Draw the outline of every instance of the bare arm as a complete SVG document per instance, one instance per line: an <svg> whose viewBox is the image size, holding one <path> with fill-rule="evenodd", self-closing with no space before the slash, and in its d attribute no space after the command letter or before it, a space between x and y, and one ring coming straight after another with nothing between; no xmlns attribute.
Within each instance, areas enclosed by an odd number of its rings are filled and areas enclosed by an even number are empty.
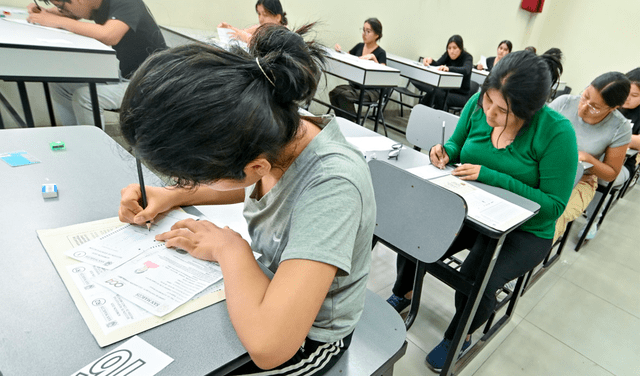
<svg viewBox="0 0 640 376"><path fill-rule="evenodd" d="M607 148L604 159L602 162L588 153L580 151L579 154L579 160L587 162L593 165L589 172L606 181L613 181L618 175L624 162L628 145L624 145L614 148Z"/></svg>
<svg viewBox="0 0 640 376"><path fill-rule="evenodd" d="M640 135L632 135L631 137L631 141L628 147L636 150L640 150Z"/></svg>
<svg viewBox="0 0 640 376"><path fill-rule="evenodd" d="M294 259L283 261L271 281L264 274L253 257L249 244L236 233L227 227L220 228L207 221L197 221L189 219L176 223L169 232L156 236L157 240L166 242L166 246L184 249L197 258L219 262L224 276L227 305L232 323L241 341L255 363L263 369L273 368L283 363L292 357L302 344L310 329L328 292L337 271L337 267L317 261Z"/></svg>
<svg viewBox="0 0 640 376"><path fill-rule="evenodd" d="M56 14L48 10L44 12L31 13L26 21L44 26L59 28L67 30L77 34L93 38L109 46L117 45L124 36L129 30L129 26L121 21L112 19L107 21L104 25L79 21L64 15L60 15L60 12L56 10Z"/></svg>

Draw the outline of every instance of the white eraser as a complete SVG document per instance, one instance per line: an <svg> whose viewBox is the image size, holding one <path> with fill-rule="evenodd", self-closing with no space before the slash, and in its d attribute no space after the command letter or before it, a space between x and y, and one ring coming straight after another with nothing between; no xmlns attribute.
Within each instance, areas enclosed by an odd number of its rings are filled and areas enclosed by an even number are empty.
<svg viewBox="0 0 640 376"><path fill-rule="evenodd" d="M54 198L58 196L57 184L43 184L42 187L42 194L43 198Z"/></svg>

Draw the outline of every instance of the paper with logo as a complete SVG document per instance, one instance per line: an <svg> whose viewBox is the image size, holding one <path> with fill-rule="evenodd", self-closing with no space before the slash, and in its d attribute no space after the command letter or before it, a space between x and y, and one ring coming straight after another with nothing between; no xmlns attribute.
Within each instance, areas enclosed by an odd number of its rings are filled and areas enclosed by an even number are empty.
<svg viewBox="0 0 640 376"><path fill-rule="evenodd" d="M164 243L160 243L127 262L114 270L103 273L94 278L95 282L155 315L162 317L175 309L209 286L222 279L222 273L218 264L197 259L184 251L167 248Z"/></svg>
<svg viewBox="0 0 640 376"><path fill-rule="evenodd" d="M458 194L465 200L468 208L468 216L500 231L505 231L528 218L534 213L472 185L452 175L442 177L430 180L433 183Z"/></svg>
<svg viewBox="0 0 640 376"><path fill-rule="evenodd" d="M151 225L151 230L147 229L146 226L139 226L130 224L126 224L110 232L90 241L85 243L78 247L68 251L64 254L79 261L107 269L112 270L145 251L151 249L160 245L164 247L162 242L155 241L155 235L161 234L170 230L173 225L178 221L190 218L195 219L198 218L179 210L173 210L156 219Z"/></svg>

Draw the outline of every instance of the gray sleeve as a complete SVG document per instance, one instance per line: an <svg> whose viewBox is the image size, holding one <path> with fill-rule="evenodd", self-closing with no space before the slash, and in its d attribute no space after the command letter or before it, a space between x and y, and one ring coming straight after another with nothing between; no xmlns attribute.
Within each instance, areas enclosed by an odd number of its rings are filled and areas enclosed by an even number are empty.
<svg viewBox="0 0 640 376"><path fill-rule="evenodd" d="M566 94L558 97L551 102L548 106L554 110L558 112L562 113L563 110L570 96L570 95Z"/></svg>
<svg viewBox="0 0 640 376"><path fill-rule="evenodd" d="M614 148L626 145L630 143L632 133L631 126L628 120L621 115L616 117L616 119L620 119L621 123L619 125L616 129L615 133L612 138L612 141L609 147Z"/></svg>
<svg viewBox="0 0 640 376"><path fill-rule="evenodd" d="M304 259L322 262L338 267L338 276L348 275L351 271L351 267L356 239L362 216L362 200L358 189L350 182L342 178L329 178L306 189L296 202L291 219L291 226L288 242L281 256L281 262L288 259Z"/></svg>

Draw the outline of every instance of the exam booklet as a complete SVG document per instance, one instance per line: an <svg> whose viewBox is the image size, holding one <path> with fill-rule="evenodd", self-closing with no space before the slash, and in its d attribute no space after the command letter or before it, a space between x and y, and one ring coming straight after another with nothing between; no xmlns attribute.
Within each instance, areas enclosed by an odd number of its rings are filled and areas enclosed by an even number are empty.
<svg viewBox="0 0 640 376"><path fill-rule="evenodd" d="M118 321L129 321L141 316L136 308L126 308L119 299L124 299L147 312L159 317L166 315L191 299L197 294L222 279L222 271L217 263L196 259L184 251L167 248L164 243L155 240L155 236L167 231L178 221L190 218L198 218L182 211L174 210L157 219L152 225L150 231L146 227L127 224L66 252L64 254L88 265L69 269L76 283L86 280L109 290L120 297L109 297L113 301L109 307L120 306L116 311L123 313ZM106 318L105 325L117 325L109 321L112 315L107 315L104 308L92 308L107 298L91 298L91 302L87 301L94 314L100 314ZM76 274L79 268L85 269L76 278ZM108 331L109 326L102 329Z"/></svg>

